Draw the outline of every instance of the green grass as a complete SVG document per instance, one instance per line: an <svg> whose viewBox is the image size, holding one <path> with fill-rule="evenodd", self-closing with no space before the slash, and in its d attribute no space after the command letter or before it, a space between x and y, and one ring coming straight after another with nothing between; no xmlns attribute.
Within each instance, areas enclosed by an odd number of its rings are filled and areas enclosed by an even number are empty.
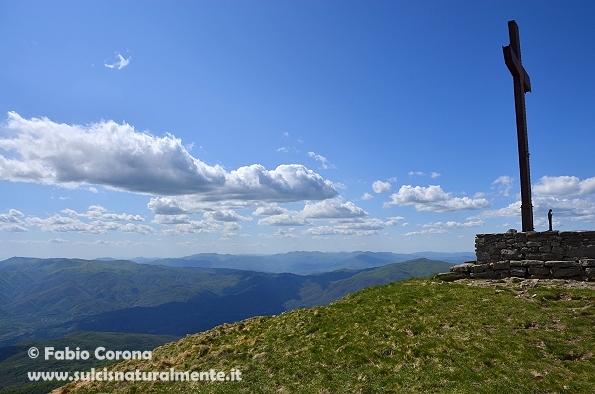
<svg viewBox="0 0 595 394"><path fill-rule="evenodd" d="M469 285L465 282L445 282L425 277L366 289L324 307L297 310L273 317L258 317L234 324L217 327L156 349L153 360L121 363L111 367L116 371L140 370L150 371L185 370L206 371L213 369L228 372L234 367L242 371L242 382L139 382L135 383L119 382L63 387L60 393L472 393L591 393L595 385L594 333L595 317L593 288L571 288L561 282L553 284L511 281L494 282L485 287Z"/></svg>

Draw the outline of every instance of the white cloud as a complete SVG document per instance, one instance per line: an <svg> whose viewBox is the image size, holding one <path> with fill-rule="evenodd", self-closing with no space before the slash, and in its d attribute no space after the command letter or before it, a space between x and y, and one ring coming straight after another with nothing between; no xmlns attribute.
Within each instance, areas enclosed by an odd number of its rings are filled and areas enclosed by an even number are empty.
<svg viewBox="0 0 595 394"><path fill-rule="evenodd" d="M273 234L259 234L259 237L270 238L281 238L294 239L301 238L296 234L294 233L295 229L296 228L289 228L286 230L280 228Z"/></svg>
<svg viewBox="0 0 595 394"><path fill-rule="evenodd" d="M23 213L15 209L10 209L6 214L0 214L0 231L15 232L25 232L29 230L25 227L25 223L20 218L24 217Z"/></svg>
<svg viewBox="0 0 595 394"><path fill-rule="evenodd" d="M91 242L85 241L78 241L73 243L76 245L90 245L95 246L99 245L104 246L130 246L134 245L131 241L127 240L123 241L112 241L102 240L98 240L96 241Z"/></svg>
<svg viewBox="0 0 595 394"><path fill-rule="evenodd" d="M329 161L324 157L320 155L310 151L309 153L308 151L308 155L313 158L318 162L319 162L322 169L327 169L331 168L334 169L336 168L334 164L329 163Z"/></svg>
<svg viewBox="0 0 595 394"><path fill-rule="evenodd" d="M48 243L53 243L58 244L67 243L70 241L60 238L49 239Z"/></svg>
<svg viewBox="0 0 595 394"><path fill-rule="evenodd" d="M518 202L512 203L505 207L493 210L487 210L477 215L471 216L466 219L468 220L476 220L497 218L506 217L520 217L521 213L521 201L516 201Z"/></svg>
<svg viewBox="0 0 595 394"><path fill-rule="evenodd" d="M351 228L345 225L339 226L320 226L309 228L304 232L311 235L319 236L326 235L339 235L362 236L367 236L379 234L377 230L371 230Z"/></svg>
<svg viewBox="0 0 595 394"><path fill-rule="evenodd" d="M219 210L215 211L204 212L204 218L216 221L229 222L234 222L241 221L252 220L252 218L239 215L235 211L231 210Z"/></svg>
<svg viewBox="0 0 595 394"><path fill-rule="evenodd" d="M120 214L108 213L107 209L99 205L89 206L87 213L83 214L81 213L77 213L71 210L65 210L62 212L74 213L76 216L85 217L98 220L100 219L104 220L123 221L145 221L144 217L137 215L125 214Z"/></svg>
<svg viewBox="0 0 595 394"><path fill-rule="evenodd" d="M299 150L293 146L285 146L277 149L277 152L288 153L299 153Z"/></svg>
<svg viewBox="0 0 595 394"><path fill-rule="evenodd" d="M391 195L391 201L386 203L385 206L395 205L404 206L414 206L417 211L452 212L462 210L472 210L486 208L490 203L484 198L452 197L451 194L443 191L440 186L433 185L426 187L403 185L398 192Z"/></svg>
<svg viewBox="0 0 595 394"><path fill-rule="evenodd" d="M120 53L116 53L116 60L115 62L111 64L105 63L104 66L111 69L116 69L120 70L129 65L131 58L131 57L127 58L127 59L123 57Z"/></svg>
<svg viewBox="0 0 595 394"><path fill-rule="evenodd" d="M221 223L208 220L202 220L198 221L190 221L180 224L176 224L161 231L164 235L175 236L186 234L203 234L222 233L226 235L233 235L232 232L242 229L240 225L234 222L229 222Z"/></svg>
<svg viewBox="0 0 595 394"><path fill-rule="evenodd" d="M512 187L512 178L508 176L500 176L492 183L492 187L498 189L498 193L501 195L505 196L509 196L509 193Z"/></svg>
<svg viewBox="0 0 595 394"><path fill-rule="evenodd" d="M188 214L203 213L209 211L232 209L237 210L252 208L262 206L268 204L257 201L244 201L234 200L212 201L203 201L201 195L188 195L184 196L162 197L151 198L147 206L155 215L171 215Z"/></svg>
<svg viewBox="0 0 595 394"><path fill-rule="evenodd" d="M535 194L542 196L565 197L576 195L583 195L593 193L595 192L595 177L590 178L580 181L578 177L572 176L558 176L556 177L544 176L532 188Z"/></svg>
<svg viewBox="0 0 595 394"><path fill-rule="evenodd" d="M120 222L141 221L145 219L138 215L108 213L106 209L100 206L91 206L86 213L79 213L71 209L66 209L61 212L68 216L63 216L56 214L46 218L42 218L30 216L20 222L22 227L38 227L44 232L75 232L93 234L103 234L109 231L144 234L151 234L156 232L151 226L128 223L122 223ZM0 225L2 217L0 214Z"/></svg>
<svg viewBox="0 0 595 394"><path fill-rule="evenodd" d="M429 223L422 225L422 227L429 228L443 228L452 229L463 228L478 227L484 225L484 223L481 219L476 221L458 222L453 221L443 222L439 222Z"/></svg>
<svg viewBox="0 0 595 394"><path fill-rule="evenodd" d="M417 176L422 177L429 175L421 171L418 171L414 172L412 171L408 173L409 177L413 177ZM440 173L436 172L431 172L429 176L434 179L440 177L441 175Z"/></svg>
<svg viewBox="0 0 595 394"><path fill-rule="evenodd" d="M103 234L109 231L129 232L133 232L141 234L147 234L156 233L152 227L145 225L137 225L130 223L125 224L113 222L107 222L100 220L95 220L91 222L86 222L70 217L66 217L55 214L52 216L44 219L36 217L28 217L25 221L28 226L36 226L45 232L74 232L96 234Z"/></svg>
<svg viewBox="0 0 595 394"><path fill-rule="evenodd" d="M369 193L366 192L361 198L361 200L367 200L372 199L375 197Z"/></svg>
<svg viewBox="0 0 595 394"><path fill-rule="evenodd" d="M307 218L353 218L366 216L368 213L351 202L342 202L342 198L334 198L315 203L307 202L302 212L303 216Z"/></svg>
<svg viewBox="0 0 595 394"><path fill-rule="evenodd" d="M404 220L404 217L400 216L395 216L397 217L389 217L387 221L385 223L386 226L394 226L400 221Z"/></svg>
<svg viewBox="0 0 595 394"><path fill-rule="evenodd" d="M394 217L385 222L376 218L358 218L346 220L331 225L327 225L312 227L304 231L305 234L320 236L323 235L341 235L364 236L377 235L379 230L381 230L388 226L394 226L398 221L404 219L400 217Z"/></svg>
<svg viewBox="0 0 595 394"><path fill-rule="evenodd" d="M546 223L547 213L549 209L553 209L555 220L567 220L572 221L591 222L595 221L595 201L591 198L575 198L571 199L565 198L536 196L533 199L533 205L534 221L536 225L539 223ZM516 201L506 207L494 210L487 210L477 215L467 218L467 221L498 218L521 218L521 201Z"/></svg>
<svg viewBox="0 0 595 394"><path fill-rule="evenodd" d="M13 112L9 112L7 129L14 134L14 138L0 138L0 149L15 152L20 158L10 158L0 155L0 179L62 185L69 188L85 184L102 185L121 190L162 195L175 195L194 194L194 199L201 201L242 200L286 202L305 200L321 200L335 196L337 192L333 184L302 165L295 164L278 166L275 170L266 170L263 166L256 164L239 168L228 173L220 165L210 166L191 156L180 140L169 134L161 138L135 131L133 127L127 124L120 125L112 121L102 122L85 126L58 124L46 118L26 120Z"/></svg>
<svg viewBox="0 0 595 394"><path fill-rule="evenodd" d="M279 226L302 226L311 224L307 219L302 216L300 212L289 212L281 214L269 216L265 218L259 219L258 225Z"/></svg>
<svg viewBox="0 0 595 394"><path fill-rule="evenodd" d="M547 211L552 208L554 215L554 222L564 220L588 222L595 222L595 201L591 198L573 198L573 199L553 197L542 197L538 196L533 199L534 211L534 219L536 224L540 222L546 223ZM519 215L520 217L520 208Z"/></svg>
<svg viewBox="0 0 595 394"><path fill-rule="evenodd" d="M386 192L391 190L391 185L389 182L385 182L378 180L372 184L372 188L375 193L381 193Z"/></svg>
<svg viewBox="0 0 595 394"><path fill-rule="evenodd" d="M254 216L266 216L277 215L290 212L285 208L281 207L276 204L268 204L268 205L260 207L257 208L253 213Z"/></svg>
<svg viewBox="0 0 595 394"><path fill-rule="evenodd" d="M19 218L24 217L23 213L15 209L9 209L9 211L5 214L0 214L0 222L11 223L19 223L21 222Z"/></svg>
<svg viewBox="0 0 595 394"><path fill-rule="evenodd" d="M414 236L419 235L438 234L443 234L448 233L448 231L444 229L431 229L427 230L415 231L402 234L402 236Z"/></svg>
<svg viewBox="0 0 595 394"><path fill-rule="evenodd" d="M185 224L189 224L190 222L188 215L164 215L156 214L154 218L153 223L168 225Z"/></svg>

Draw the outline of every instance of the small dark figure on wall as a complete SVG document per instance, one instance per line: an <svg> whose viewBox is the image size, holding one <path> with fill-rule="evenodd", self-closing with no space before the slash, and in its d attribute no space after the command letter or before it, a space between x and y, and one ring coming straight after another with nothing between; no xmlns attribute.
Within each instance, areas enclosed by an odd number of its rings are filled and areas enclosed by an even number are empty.
<svg viewBox="0 0 595 394"><path fill-rule="evenodd" d="M552 218L553 216L552 209L549 209L548 216L549 227L549 231L553 231L552 226Z"/></svg>

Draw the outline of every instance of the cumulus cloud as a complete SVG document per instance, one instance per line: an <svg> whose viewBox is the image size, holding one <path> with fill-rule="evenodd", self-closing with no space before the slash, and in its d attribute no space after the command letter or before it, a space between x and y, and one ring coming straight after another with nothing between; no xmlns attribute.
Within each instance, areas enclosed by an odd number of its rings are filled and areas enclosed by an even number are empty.
<svg viewBox="0 0 595 394"><path fill-rule="evenodd" d="M104 221L100 220L95 220L91 222L85 222L79 219L55 214L47 218L31 217L27 217L26 222L28 226L36 226L45 232L72 232L96 234L103 234L109 231L128 232L132 232L142 234L151 234L156 232L152 227L145 225L138 225L130 223L123 224L121 223Z"/></svg>
<svg viewBox="0 0 595 394"><path fill-rule="evenodd" d="M252 220L252 218L239 215L235 211L231 210L219 210L215 211L204 212L204 216L205 218L210 220L226 222L236 222L241 221Z"/></svg>
<svg viewBox="0 0 595 394"><path fill-rule="evenodd" d="M386 226L394 226L400 221L404 220L404 217L400 216L395 216L397 217L389 217L387 221L385 223Z"/></svg>
<svg viewBox="0 0 595 394"><path fill-rule="evenodd" d="M477 215L471 216L466 220L477 220L497 218L506 217L520 217L521 213L521 201L516 202L512 203L505 207L497 209L484 211Z"/></svg>
<svg viewBox="0 0 595 394"><path fill-rule="evenodd" d="M74 245L86 245L97 246L97 245L114 247L115 246L130 246L135 245L134 243L128 240L122 241L113 241L101 240L97 240L92 242L86 241L78 241L74 242ZM137 246L140 243L136 243Z"/></svg>
<svg viewBox="0 0 595 394"><path fill-rule="evenodd" d="M372 188L375 193L381 193L386 192L391 190L391 185L389 182L385 182L378 180L372 184Z"/></svg>
<svg viewBox="0 0 595 394"><path fill-rule="evenodd" d="M302 216L301 212L289 212L281 214L274 215L263 218L258 220L258 225L279 226L302 226L311 224L311 222Z"/></svg>
<svg viewBox="0 0 595 394"><path fill-rule="evenodd" d="M311 220L320 220L324 219L339 220L350 220L360 218L369 214L351 202L345 202L340 198L335 198L315 203L307 202L301 211L291 211L276 205L270 205L257 208L252 215L259 216L268 216L257 221L259 225L278 226L303 226L312 224Z"/></svg>
<svg viewBox="0 0 595 394"><path fill-rule="evenodd" d="M136 222L145 220L141 216L137 215L111 213L101 206L91 206L86 213L80 213L70 209L63 210L62 213L66 215L55 214L46 218L31 216L25 218L21 212L14 210L10 210L8 214L0 214L0 230L11 231L28 231L27 227L38 227L44 232L74 232L92 234L103 234L109 231L144 234L151 234L156 232L151 226L124 222Z"/></svg>
<svg viewBox="0 0 595 394"><path fill-rule="evenodd" d="M235 222L227 222L221 223L209 220L191 221L180 224L174 224L173 226L169 226L162 231L163 235L174 236L189 234L205 234L222 233L226 235L233 235L233 231L241 230L241 226Z"/></svg>
<svg viewBox="0 0 595 394"><path fill-rule="evenodd" d="M448 233L448 231L444 229L434 229L433 227L433 229L417 231L410 232L402 234L402 236L415 236L420 235L437 234L441 234Z"/></svg>
<svg viewBox="0 0 595 394"><path fill-rule="evenodd" d="M476 221L458 222L454 221L440 222L429 223L422 225L422 227L429 228L439 228L454 229L463 228L478 227L484 225L484 223L481 219Z"/></svg>
<svg viewBox="0 0 595 394"><path fill-rule="evenodd" d="M290 212L289 211L289 210L285 208L281 207L277 204L268 204L268 205L260 207L257 208L253 213L254 216L266 216L277 215Z"/></svg>
<svg viewBox="0 0 595 394"><path fill-rule="evenodd" d="M512 187L512 178L508 176L500 176L492 183L492 187L497 189L499 194L505 196L509 196L509 193Z"/></svg>
<svg viewBox="0 0 595 394"><path fill-rule="evenodd" d="M595 177L590 178L580 181L578 177L572 176L560 176L554 177L548 176L544 176L533 186L533 190L536 195L559 197L567 197L575 195L583 195L593 193L595 192Z"/></svg>
<svg viewBox="0 0 595 394"><path fill-rule="evenodd" d="M315 203L307 202L302 212L303 216L307 218L353 218L366 216L368 213L351 202L344 202L339 198L334 198Z"/></svg>
<svg viewBox="0 0 595 394"><path fill-rule="evenodd" d="M547 216L547 211L552 208L555 219L588 222L595 222L595 201L591 198L573 198L573 199L553 197L537 197L533 199L535 221L536 223L540 222L545 223L545 219Z"/></svg>
<svg viewBox="0 0 595 394"><path fill-rule="evenodd" d="M116 60L115 62L110 64L104 62L104 66L107 68L120 70L129 65L131 58L131 57L127 58L127 59L123 57L120 53L116 53Z"/></svg>
<svg viewBox="0 0 595 394"><path fill-rule="evenodd" d="M151 198L146 206L157 215L171 215L190 214L203 213L208 211L223 210L229 209L238 210L264 206L268 203L256 201L225 200L221 201L203 201L202 196L196 195L187 195L185 196L161 197Z"/></svg>
<svg viewBox="0 0 595 394"><path fill-rule="evenodd" d="M366 192L361 198L361 200L367 200L372 199L375 197L369 193Z"/></svg>
<svg viewBox="0 0 595 394"><path fill-rule="evenodd" d="M312 227L304 231L304 233L317 236L328 235L339 235L362 236L378 235L378 230L384 229L385 225L380 219L361 219L359 220L352 221L329 226L330 225Z"/></svg>
<svg viewBox="0 0 595 394"><path fill-rule="evenodd" d="M311 151L307 153L309 154L308 155L313 158L318 162L319 162L322 169L327 169L331 168L334 169L336 168L334 164L329 163L329 162L325 157Z"/></svg>
<svg viewBox="0 0 595 394"><path fill-rule="evenodd" d="M430 177L434 179L440 177L441 175L440 173L436 172L431 172Z"/></svg>
<svg viewBox="0 0 595 394"><path fill-rule="evenodd" d="M385 221L375 218L359 218L337 221L329 225L325 225L312 227L304 231L305 234L320 236L327 235L339 235L364 236L377 235L379 231L389 226L394 226L399 221L403 219L402 217L393 217Z"/></svg>
<svg viewBox="0 0 595 394"><path fill-rule="evenodd" d="M294 239L301 238L296 234L294 233L295 229L296 228L289 228L286 230L280 228L273 234L259 234L259 237L270 238L279 238Z"/></svg>
<svg viewBox="0 0 595 394"><path fill-rule="evenodd" d="M144 217L137 215L127 214L125 213L121 214L109 213L107 209L99 205L94 205L89 207L86 213L79 213L75 211L70 209L66 209L62 211L72 217L85 217L90 219L99 220L124 221L145 221Z"/></svg>
<svg viewBox="0 0 595 394"><path fill-rule="evenodd" d="M152 222L154 223L167 225L186 224L190 223L190 220L188 215L164 215L156 214Z"/></svg>
<svg viewBox="0 0 595 394"><path fill-rule="evenodd" d="M15 232L25 232L29 230L25 227L25 223L20 219L24 217L23 213L15 209L9 209L7 213L0 214L0 231Z"/></svg>
<svg viewBox="0 0 595 394"><path fill-rule="evenodd" d="M555 197L533 196L533 205L534 221L536 225L540 223L546 223L547 213L549 209L553 210L555 219L562 219L571 221L590 222L595 221L595 202L592 197L580 198L565 198ZM521 218L521 201L516 201L503 208L492 210L486 210L477 215L472 216L466 219L470 221L476 220L500 218Z"/></svg>
<svg viewBox="0 0 595 394"><path fill-rule="evenodd" d="M462 210L473 210L485 208L489 206L489 202L484 198L452 197L452 195L443 191L440 186L433 185L426 187L403 185L398 192L391 195L391 201L385 203L385 206L395 205L404 206L414 206L417 211L451 212Z"/></svg>
<svg viewBox="0 0 595 394"><path fill-rule="evenodd" d="M273 170L268 170L258 163L228 172L219 165L211 166L191 156L180 140L169 134L163 137L156 137L146 133L137 132L132 126L108 121L82 126L56 123L46 118L25 119L11 111L8 115L7 130L13 134L13 138L0 138L0 149L16 153L15 159L0 154L0 180L34 182L72 187L88 184L102 185L120 190L169 196L193 194L195 201L247 200L271 202L287 202L305 200L321 200L335 196L337 192L333 184L302 165L281 165Z"/></svg>

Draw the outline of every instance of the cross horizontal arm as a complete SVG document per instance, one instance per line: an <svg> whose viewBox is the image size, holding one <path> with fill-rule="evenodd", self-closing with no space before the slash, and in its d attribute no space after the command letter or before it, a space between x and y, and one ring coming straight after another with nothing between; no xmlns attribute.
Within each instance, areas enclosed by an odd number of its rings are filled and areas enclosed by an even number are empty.
<svg viewBox="0 0 595 394"><path fill-rule="evenodd" d="M519 78L522 83L523 88L523 92L531 92L531 88L530 79L528 75L516 54L509 45L504 47L503 48L505 63L513 76L513 78Z"/></svg>

